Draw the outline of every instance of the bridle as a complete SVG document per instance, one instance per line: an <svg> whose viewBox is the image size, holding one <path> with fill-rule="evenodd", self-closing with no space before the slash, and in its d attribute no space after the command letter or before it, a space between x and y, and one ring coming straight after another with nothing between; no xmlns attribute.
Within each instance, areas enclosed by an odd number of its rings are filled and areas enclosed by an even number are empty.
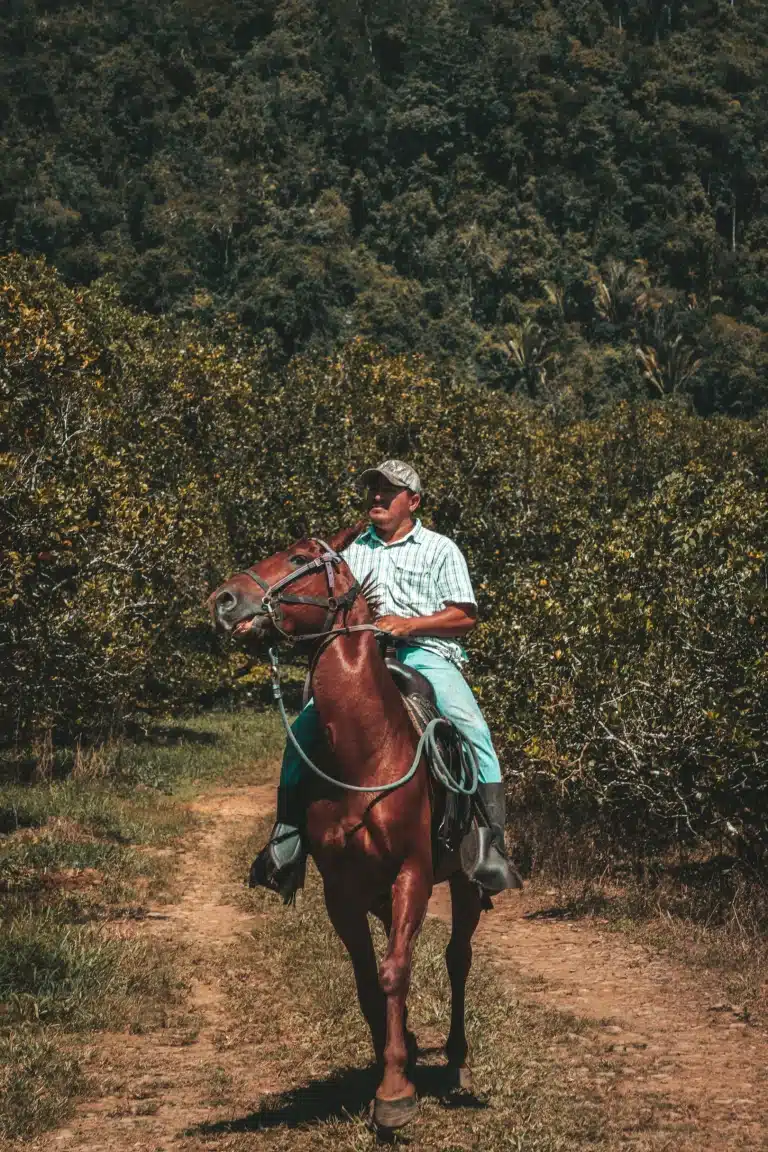
<svg viewBox="0 0 768 1152"><path fill-rule="evenodd" d="M364 631L382 634L375 624L346 625L346 616L362 590L357 580L343 595L335 596L335 567L343 563L343 558L322 539L310 538L324 550L319 557L308 561L269 586L251 567L243 571L263 590L262 599L253 616L265 616L283 638L293 641L317 640L321 642L311 661L308 676L309 685L319 655L332 641L341 636ZM401 787L414 776L426 750L430 769L449 791L469 796L476 792L479 772L476 750L454 723L441 716L431 719L419 737L411 767L398 779L384 784L363 786L346 783L327 774L309 758L295 736L288 718L281 690L278 652L273 647L269 653L271 665L273 697L278 706L287 737L304 763L322 780L336 788L358 793L385 793ZM322 632L293 636L284 630L282 606L288 604L321 607L327 611ZM436 729L450 729L458 733L459 749L460 779L454 779L444 762L437 742ZM329 596L308 596L284 592L287 586L304 576L325 568ZM345 622L339 629L333 625L340 610L344 612Z"/></svg>
<svg viewBox="0 0 768 1152"><path fill-rule="evenodd" d="M337 552L321 539L312 537L311 542L317 543L324 550L320 556L308 561L269 586L251 567L243 571L263 590L263 597L253 616L266 616L282 638L294 641L322 639L331 635L338 612L343 611L345 618L361 591L361 587L356 580L346 592L338 596L334 595L336 578L335 567L343 563L343 559ZM283 605L306 605L324 608L326 612L322 632L293 636L283 628ZM321 569L325 570L328 587L328 595L324 597L287 593L283 590L296 580Z"/></svg>

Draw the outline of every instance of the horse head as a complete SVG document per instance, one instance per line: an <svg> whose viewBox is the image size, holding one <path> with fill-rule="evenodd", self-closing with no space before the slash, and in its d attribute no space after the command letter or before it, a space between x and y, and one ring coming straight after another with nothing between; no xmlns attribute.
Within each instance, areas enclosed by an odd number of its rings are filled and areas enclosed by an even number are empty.
<svg viewBox="0 0 768 1152"><path fill-rule="evenodd" d="M301 538L288 548L273 555L232 576L213 591L207 602L215 629L229 635L243 621L252 621L248 635L253 639L265 639L274 634L282 634L297 638L329 631L340 612L348 613L359 591L351 572L339 554L358 536L365 526L365 520L339 531L326 542L317 538Z"/></svg>

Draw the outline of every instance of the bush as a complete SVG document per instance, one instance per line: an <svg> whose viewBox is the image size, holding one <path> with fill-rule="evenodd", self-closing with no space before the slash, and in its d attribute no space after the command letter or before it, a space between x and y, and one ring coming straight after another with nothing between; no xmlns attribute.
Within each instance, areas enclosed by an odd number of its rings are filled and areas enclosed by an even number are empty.
<svg viewBox="0 0 768 1152"><path fill-rule="evenodd" d="M768 427L765 422L702 420L667 404L621 404L594 421L565 424L500 396L430 376L420 359L393 358L358 340L332 360L297 359L278 377L234 333L228 346L206 343L193 328L171 329L120 309L105 289L74 293L42 266L15 257L4 263L0 339L5 350L2 402L10 440L5 447L3 499L11 537L4 577L5 629L17 644L1 669L5 717L16 732L95 731L140 707L189 702L214 691L230 671L208 636L202 602L218 579L307 531L326 532L359 515L354 478L364 465L389 454L412 458L427 485L426 519L455 538L467 553L481 603L481 625L473 637L472 677L496 734L513 796L524 810L591 830L597 840L624 849L725 837L758 854L768 831L766 564Z"/></svg>

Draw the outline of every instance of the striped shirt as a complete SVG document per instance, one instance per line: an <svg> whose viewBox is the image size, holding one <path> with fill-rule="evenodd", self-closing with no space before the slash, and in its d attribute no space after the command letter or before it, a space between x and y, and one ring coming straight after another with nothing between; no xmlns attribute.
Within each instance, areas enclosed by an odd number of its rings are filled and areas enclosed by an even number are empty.
<svg viewBox="0 0 768 1152"><path fill-rule="evenodd" d="M448 538L424 527L418 519L406 536L389 544L382 541L371 524L342 554L359 583L369 577L376 594L381 615L408 617L433 615L451 604L465 604L477 606L465 558L455 543ZM459 666L467 660L466 652L456 640L428 637L407 637L406 643L420 646L435 652Z"/></svg>

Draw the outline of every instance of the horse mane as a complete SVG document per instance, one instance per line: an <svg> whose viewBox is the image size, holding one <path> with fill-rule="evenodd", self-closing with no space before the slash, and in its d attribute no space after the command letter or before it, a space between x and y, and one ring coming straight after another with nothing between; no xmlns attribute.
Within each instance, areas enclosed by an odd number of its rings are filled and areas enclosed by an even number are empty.
<svg viewBox="0 0 768 1152"><path fill-rule="evenodd" d="M360 586L361 594L365 601L374 619L382 614L381 598L381 594L377 587L372 573L368 573L363 580Z"/></svg>

